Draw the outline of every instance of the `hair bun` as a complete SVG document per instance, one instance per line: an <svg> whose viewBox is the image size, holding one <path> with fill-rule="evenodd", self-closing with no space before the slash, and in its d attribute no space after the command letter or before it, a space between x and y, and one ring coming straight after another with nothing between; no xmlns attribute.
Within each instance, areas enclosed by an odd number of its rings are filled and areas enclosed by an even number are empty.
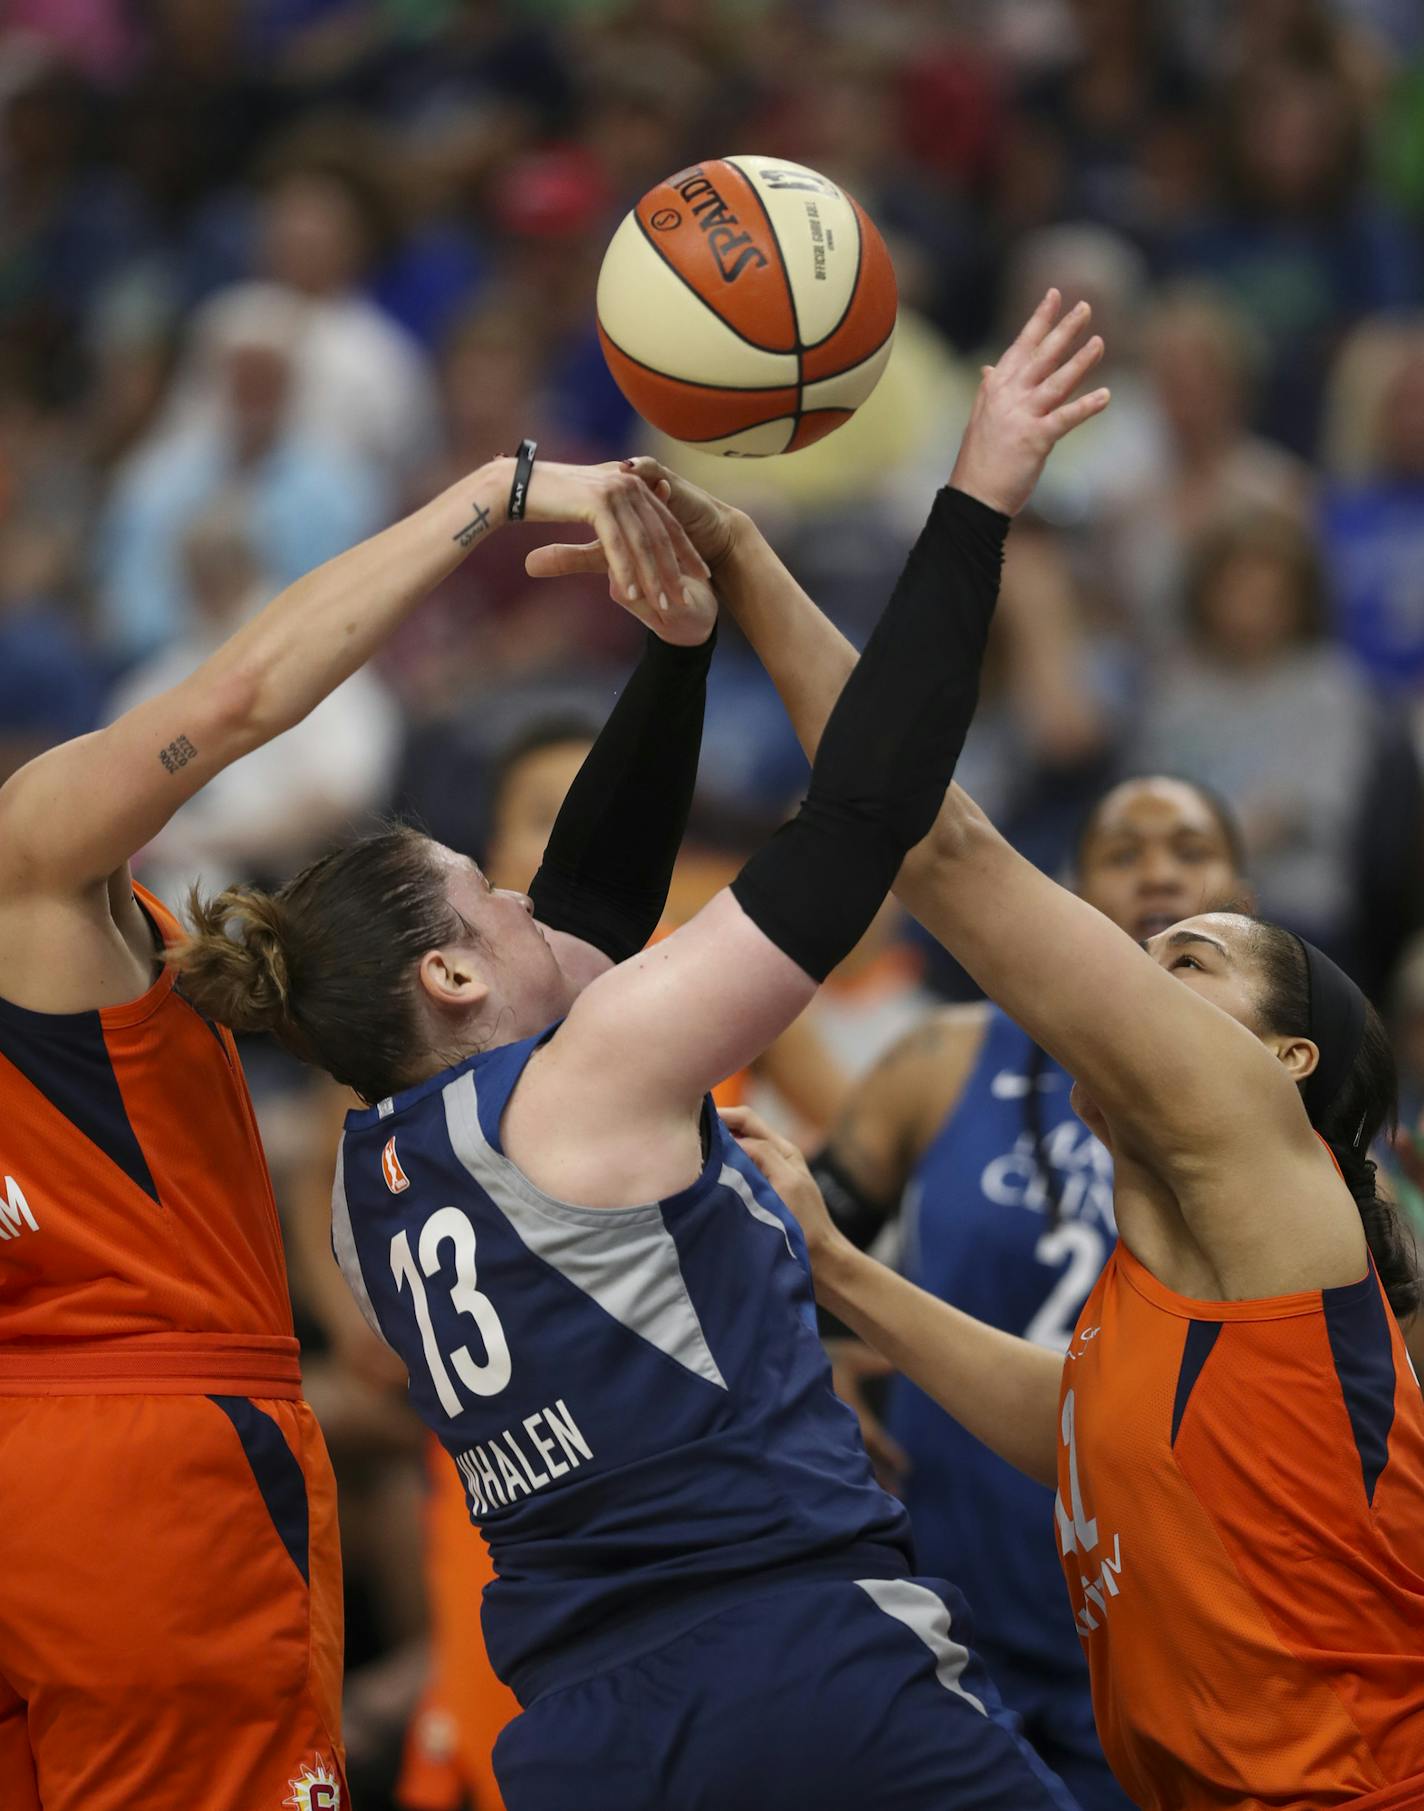
<svg viewBox="0 0 1424 1811"><path fill-rule="evenodd" d="M295 1033L290 1014L291 980L284 908L277 898L258 889L236 885L205 901L194 887L189 897L188 914L194 928L188 940L171 952L186 997L205 1015L239 1032L267 1031L289 1038Z"/></svg>
<svg viewBox="0 0 1424 1811"><path fill-rule="evenodd" d="M244 902L244 906L232 914L240 929L241 944L251 959L254 1002L259 998L265 1003L270 1001L274 1018L286 1018L290 993L290 977L279 907L275 899L263 898L260 909L255 909L256 901Z"/></svg>

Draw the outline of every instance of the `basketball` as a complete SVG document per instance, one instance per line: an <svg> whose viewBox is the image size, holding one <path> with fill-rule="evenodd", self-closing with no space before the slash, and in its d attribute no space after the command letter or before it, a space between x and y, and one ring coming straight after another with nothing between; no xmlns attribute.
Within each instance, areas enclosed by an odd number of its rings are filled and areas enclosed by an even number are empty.
<svg viewBox="0 0 1424 1811"><path fill-rule="evenodd" d="M802 450L843 424L870 395L890 355L898 297L893 267L881 236L862 208L829 178L785 160L742 154L691 166L649 190L618 226L603 260L596 291L600 341L613 377L628 400L653 427L710 453L754 457Z"/></svg>

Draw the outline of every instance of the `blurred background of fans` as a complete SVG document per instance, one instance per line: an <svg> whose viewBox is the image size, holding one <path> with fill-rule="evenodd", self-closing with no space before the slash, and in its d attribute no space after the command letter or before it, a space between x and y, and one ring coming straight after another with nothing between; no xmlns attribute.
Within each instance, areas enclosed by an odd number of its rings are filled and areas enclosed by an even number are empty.
<svg viewBox="0 0 1424 1811"><path fill-rule="evenodd" d="M864 637L953 451L979 367L1049 281L1093 302L1108 342L1113 409L1057 454L1013 543L982 709L960 773L1019 846L1051 869L1068 853L1083 805L1118 771L1152 766L1206 781L1241 813L1262 906L1330 948L1395 1015L1410 1114L1424 1106L1424 834L1424 10L1416 0L53 0L8 0L0 27L0 774L169 682L285 583L528 433L553 457L597 460L651 447L753 510L809 590L853 637ZM280 878L365 814L396 808L477 854L501 837L504 884L522 884L581 739L607 708L637 635L590 580L538 587L522 571L533 531L510 530L453 577L381 658L298 728L206 789L143 856L141 876L173 898L191 879ZM649 184L699 157L744 149L793 157L845 182L891 243L904 299L896 355L874 400L829 442L783 462L719 462L655 445L606 375L593 332L592 283L615 221ZM420 1579L423 1448L402 1406L400 1373L351 1314L325 1258L325 1203L339 1100L258 1049L251 1066L290 1240L310 1385L339 1462L349 1586L350 1736L358 1804L389 1804L404 1730L425 1678L428 1616ZM936 994L963 995L963 977L889 915L802 1029L741 1081L813 1140L847 1083ZM772 692L734 633L724 632L713 680L697 821L673 911L690 912L796 795L805 770Z"/></svg>

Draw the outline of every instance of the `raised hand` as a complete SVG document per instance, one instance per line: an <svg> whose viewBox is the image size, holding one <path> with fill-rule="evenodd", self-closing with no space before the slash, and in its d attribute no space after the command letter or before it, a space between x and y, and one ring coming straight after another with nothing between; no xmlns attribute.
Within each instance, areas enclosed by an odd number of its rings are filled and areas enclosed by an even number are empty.
<svg viewBox="0 0 1424 1811"><path fill-rule="evenodd" d="M623 461L620 469L637 477L669 510L688 536L695 553L714 571L732 550L739 512L649 457L641 456ZM598 542L579 544L552 544L535 549L526 557L526 569L532 577L553 577L606 570L607 561Z"/></svg>
<svg viewBox="0 0 1424 1811"><path fill-rule="evenodd" d="M1104 344L1098 335L1076 345L1092 316L1088 304L1080 303L1060 320L1061 294L1051 288L1019 335L996 365L985 367L950 484L1011 517L1024 507L1055 444L1083 422L1104 410L1111 396L1105 387L1077 397L1073 392L1103 356Z"/></svg>
<svg viewBox="0 0 1424 1811"><path fill-rule="evenodd" d="M716 601L708 581L710 568L663 497L625 461L587 467L540 462L535 465L526 506L526 519L545 521L580 521L590 524L598 538L584 545L543 547L530 553L525 566L532 576L559 576L575 572L607 571L611 595L663 639L684 646L705 641L716 619Z"/></svg>
<svg viewBox="0 0 1424 1811"><path fill-rule="evenodd" d="M620 469L628 473L672 513L697 555L700 572L716 571L736 542L737 522L746 522L741 513L650 457L624 459ZM534 547L523 563L529 578L567 578L571 572L607 572L610 562L598 541L562 542L546 547ZM706 605L700 590L690 584L682 605L691 617L701 622ZM676 623L652 623L651 627L668 642L680 637L664 630L676 630ZM710 632L710 620L702 635L691 637L699 641ZM670 599L676 617L676 599Z"/></svg>

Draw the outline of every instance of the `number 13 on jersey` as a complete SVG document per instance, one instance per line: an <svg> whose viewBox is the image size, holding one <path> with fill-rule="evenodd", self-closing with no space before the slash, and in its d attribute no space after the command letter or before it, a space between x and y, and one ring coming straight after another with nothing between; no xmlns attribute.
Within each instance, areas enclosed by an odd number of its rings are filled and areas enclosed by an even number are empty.
<svg viewBox="0 0 1424 1811"><path fill-rule="evenodd" d="M508 1346L499 1317L490 1299L477 1288L475 1230L468 1216L456 1207L446 1206L431 1214L420 1231L417 1247L418 1267L405 1229L391 1240L390 1263L398 1290L409 1286L431 1381L447 1416L457 1420L465 1407L450 1371L475 1397L495 1396L509 1384L512 1368ZM485 1349L485 1361L478 1362L464 1343L442 1355L423 1279L436 1277L441 1269L441 1246L448 1242L453 1248L455 1280L448 1293L454 1312L471 1317Z"/></svg>

